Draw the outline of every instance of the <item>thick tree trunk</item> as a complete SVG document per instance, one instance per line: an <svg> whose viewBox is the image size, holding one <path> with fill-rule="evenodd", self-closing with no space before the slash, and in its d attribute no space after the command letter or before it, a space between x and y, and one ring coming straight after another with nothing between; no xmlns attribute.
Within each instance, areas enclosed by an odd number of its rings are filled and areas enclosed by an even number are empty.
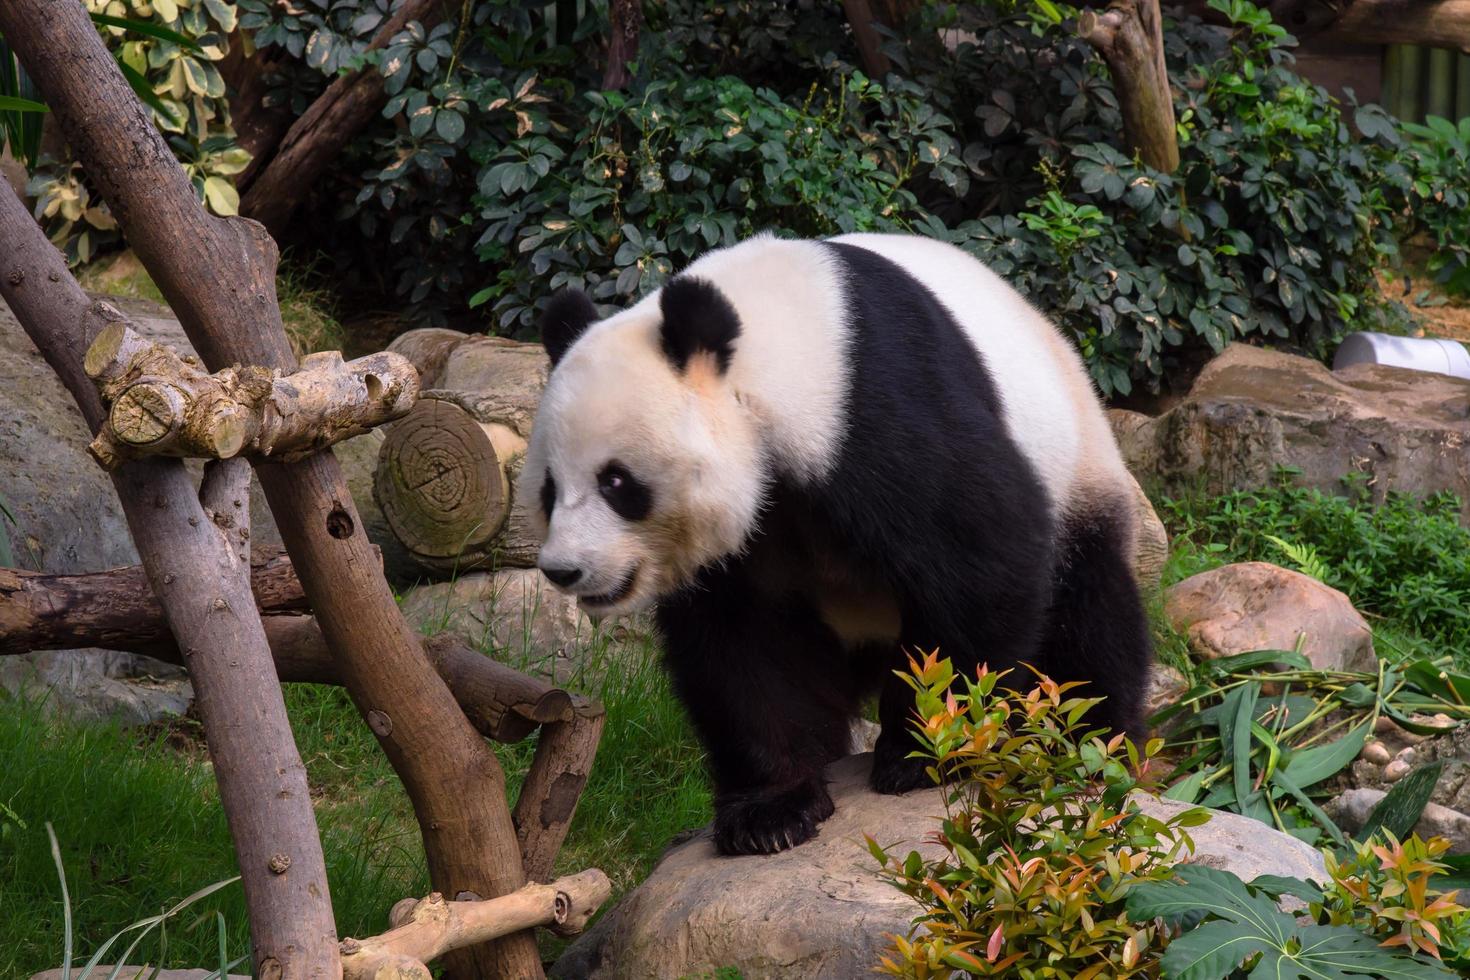
<svg viewBox="0 0 1470 980"><path fill-rule="evenodd" d="M181 461L130 462L112 476L153 593L185 655L236 852L250 916L255 975L331 980L341 975L323 857L304 770L295 746L251 587L244 531L248 526L243 463L214 467L198 497ZM83 370L83 352L106 323L66 269L64 261L10 188L0 188L0 292L39 350L73 394L93 432L104 419L100 398ZM54 107L58 79L28 41L32 32L11 22L32 18L42 31L49 29L51 11L22 12L9 2L0 8L0 30L21 53ZM97 41L83 7L66 0L59 5ZM112 63L98 41L93 58Z"/></svg>
<svg viewBox="0 0 1470 980"><path fill-rule="evenodd" d="M280 237L288 227L291 216L351 139L378 116L388 99L380 70L372 65L335 80L289 128L269 161L259 167L242 195L240 215L260 221L272 235ZM419 21L427 31L441 22L452 7L446 0L408 0L376 34L368 50L380 50L411 21Z"/></svg>
<svg viewBox="0 0 1470 980"><path fill-rule="evenodd" d="M628 63L637 59L643 17L641 0L610 0L609 12L610 20L608 50L602 85L603 90L614 90L624 88L632 79Z"/></svg>
<svg viewBox="0 0 1470 980"><path fill-rule="evenodd" d="M870 0L843 0L843 7L857 46L863 70L872 78L881 79L891 70L890 59L881 51L882 37L874 25L879 22Z"/></svg>
<svg viewBox="0 0 1470 980"><path fill-rule="evenodd" d="M340 469L329 451L298 463L262 465L256 468L274 517L349 692L404 782L421 826L433 885L449 895L470 891L488 898L511 893L525 882L499 764L426 659L416 635L400 614L365 535ZM70 144L207 365L212 371L238 363L288 371L296 367L275 300L275 244L255 222L211 217L199 206L186 177L98 38L82 6L74 0L9 0L0 6L0 29L38 83ZM542 974L534 937L524 932L449 961L458 976L533 978Z"/></svg>
<svg viewBox="0 0 1470 980"><path fill-rule="evenodd" d="M1179 166L1179 157L1172 97L1164 56L1159 0L1115 0L1102 14L1087 9L1078 16L1079 35L1096 49L1109 65L1124 124L1125 136L1146 165L1169 174Z"/></svg>

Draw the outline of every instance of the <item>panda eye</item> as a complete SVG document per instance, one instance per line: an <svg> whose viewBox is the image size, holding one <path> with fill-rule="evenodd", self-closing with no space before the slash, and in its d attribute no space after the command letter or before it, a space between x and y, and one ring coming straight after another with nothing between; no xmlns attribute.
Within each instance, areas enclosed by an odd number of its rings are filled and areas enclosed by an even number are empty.
<svg viewBox="0 0 1470 980"><path fill-rule="evenodd" d="M604 466L597 476L598 490L611 509L626 520L637 521L646 518L652 509L652 495L648 486L638 479L621 463L614 461Z"/></svg>

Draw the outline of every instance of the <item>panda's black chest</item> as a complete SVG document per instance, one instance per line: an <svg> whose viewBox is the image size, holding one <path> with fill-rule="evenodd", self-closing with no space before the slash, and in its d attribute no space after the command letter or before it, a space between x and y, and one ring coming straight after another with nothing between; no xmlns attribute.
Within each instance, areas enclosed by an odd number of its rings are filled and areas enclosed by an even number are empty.
<svg viewBox="0 0 1470 980"><path fill-rule="evenodd" d="M847 648L855 648L869 643L897 641L900 628L900 607L896 593L875 569L868 567L807 501L797 494L777 493L763 515L746 556L746 566L753 585L773 602L802 601L811 605Z"/></svg>

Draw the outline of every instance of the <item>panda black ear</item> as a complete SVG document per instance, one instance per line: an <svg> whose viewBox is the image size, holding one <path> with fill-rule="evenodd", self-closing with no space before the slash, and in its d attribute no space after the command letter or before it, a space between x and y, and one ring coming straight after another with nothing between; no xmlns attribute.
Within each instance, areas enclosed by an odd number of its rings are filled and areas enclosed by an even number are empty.
<svg viewBox="0 0 1470 980"><path fill-rule="evenodd" d="M566 288L553 295L540 319L541 338L554 368L566 351L588 326L599 318L598 312L589 297L583 291L573 288Z"/></svg>
<svg viewBox="0 0 1470 980"><path fill-rule="evenodd" d="M677 277L663 287L660 299L662 318L661 337L663 350L675 367L682 372L687 366L691 358L699 354L713 354L721 374L727 369L740 331L739 316L728 299L713 283L695 277Z"/></svg>

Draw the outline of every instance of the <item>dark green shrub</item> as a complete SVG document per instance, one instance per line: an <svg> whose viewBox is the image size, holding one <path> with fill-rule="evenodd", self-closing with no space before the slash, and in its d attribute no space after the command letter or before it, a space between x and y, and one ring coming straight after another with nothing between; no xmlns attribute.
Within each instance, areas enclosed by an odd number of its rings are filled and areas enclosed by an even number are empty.
<svg viewBox="0 0 1470 980"><path fill-rule="evenodd" d="M1432 241L1435 249L1428 262L1429 271L1450 291L1462 295L1470 294L1470 164L1470 118L1460 120L1458 126L1442 118L1430 116L1423 125L1404 123L1401 156L1410 172L1412 191L1411 209L1416 222Z"/></svg>

